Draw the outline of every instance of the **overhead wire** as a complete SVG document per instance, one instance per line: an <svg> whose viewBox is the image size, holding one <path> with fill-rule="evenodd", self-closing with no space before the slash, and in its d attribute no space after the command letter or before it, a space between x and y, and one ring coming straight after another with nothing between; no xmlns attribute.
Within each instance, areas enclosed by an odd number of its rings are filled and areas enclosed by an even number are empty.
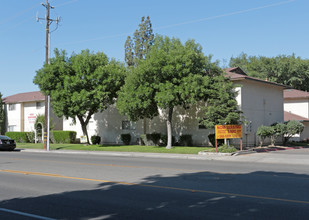
<svg viewBox="0 0 309 220"><path fill-rule="evenodd" d="M0 25L4 24L24 14L29 11L30 11L35 8L39 6L40 6L40 4L36 4L26 9L19 12L8 18L4 19L0 21Z"/></svg>
<svg viewBox="0 0 309 220"><path fill-rule="evenodd" d="M175 24L164 26L163 26L156 28L157 30L162 29L164 29L178 26L190 24L197 23L209 20L211 20L224 17L250 12L259 10L272 7L278 6L296 1L297 0L287 0L289 1L285 1L271 4L253 8L237 11L220 15L208 17L203 18L195 20L182 22L182 23Z"/></svg>
<svg viewBox="0 0 309 220"><path fill-rule="evenodd" d="M295 1L297 0L290 0L286 1L283 1L276 3L266 5L258 7L246 9L219 15L215 16L207 17L195 20L187 21L175 24L168 25L155 28L154 29L154 30L158 30L170 28L189 24L197 23L209 20L213 20L219 18L245 13L259 10L267 8L274 7L290 3ZM83 43L87 42L114 38L126 36L133 34L133 32L129 32L131 33L125 33L110 35L102 37L88 39L71 42L63 43L61 44L57 44L57 46L62 45L60 46L69 45Z"/></svg>

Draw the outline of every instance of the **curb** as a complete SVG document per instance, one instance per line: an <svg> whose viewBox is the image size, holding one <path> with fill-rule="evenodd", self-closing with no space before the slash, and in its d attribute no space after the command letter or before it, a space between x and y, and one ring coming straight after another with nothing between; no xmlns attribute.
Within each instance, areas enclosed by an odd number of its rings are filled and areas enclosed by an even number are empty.
<svg viewBox="0 0 309 220"><path fill-rule="evenodd" d="M276 147L260 148L256 148L252 150L258 153L270 152L277 151L292 150L297 149L301 149L305 148L300 146L298 147Z"/></svg>
<svg viewBox="0 0 309 220"><path fill-rule="evenodd" d="M276 147L279 149L273 149L269 150L269 148L259 149L259 152L255 149L246 150L240 151L233 153L220 153L200 151L198 154L182 154L160 153L153 153L131 152L126 152L104 151L95 151L61 150L52 150L48 151L41 149L23 149L18 148L14 151L26 152L25 153L29 152L36 153L62 154L66 154L89 155L96 155L120 157L127 157L156 158L169 159L167 158L176 159L181 159L204 160L229 160L236 156L265 153L276 151L288 150L297 149L302 149L305 147L290 147L284 148Z"/></svg>
<svg viewBox="0 0 309 220"><path fill-rule="evenodd" d="M96 155L108 156L123 157L135 157L156 158L163 158L184 159L205 160L213 160L225 156L233 156L230 154L219 153L201 154L181 154L159 153L153 153L131 152L127 152L99 151L90 151L58 150L52 150L48 151L39 149L16 149L14 150L19 151L27 153L38 153L59 154L63 154Z"/></svg>
<svg viewBox="0 0 309 220"><path fill-rule="evenodd" d="M201 151L197 154L200 155L208 155L215 156L213 155L218 156L231 156L235 154L236 153L222 153L218 152L220 153L210 152L205 151Z"/></svg>

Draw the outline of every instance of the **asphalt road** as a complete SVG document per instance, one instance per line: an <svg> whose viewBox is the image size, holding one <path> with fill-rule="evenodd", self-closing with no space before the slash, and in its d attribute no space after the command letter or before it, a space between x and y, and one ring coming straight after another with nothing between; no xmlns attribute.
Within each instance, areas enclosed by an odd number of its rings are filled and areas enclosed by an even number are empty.
<svg viewBox="0 0 309 220"><path fill-rule="evenodd" d="M274 158L283 158L287 163L256 162L259 155L248 155L233 157L233 161L225 160L196 160L165 158L130 157L78 154L33 153L25 152L0 152L0 219L308 219L309 213L309 172L308 165L288 163L287 156L291 158L299 156L309 160L309 151L303 150L301 154L284 152L266 154Z"/></svg>

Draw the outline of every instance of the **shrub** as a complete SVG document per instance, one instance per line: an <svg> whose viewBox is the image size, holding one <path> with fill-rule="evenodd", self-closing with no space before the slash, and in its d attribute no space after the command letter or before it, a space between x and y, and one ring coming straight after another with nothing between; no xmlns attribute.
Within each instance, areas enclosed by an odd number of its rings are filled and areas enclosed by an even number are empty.
<svg viewBox="0 0 309 220"><path fill-rule="evenodd" d="M101 143L101 137L97 135L93 135L92 137L91 135L91 141L93 145L96 145Z"/></svg>
<svg viewBox="0 0 309 220"><path fill-rule="evenodd" d="M181 135L179 141L180 145L183 146L192 146L193 144L192 135L188 134L184 135Z"/></svg>
<svg viewBox="0 0 309 220"><path fill-rule="evenodd" d="M128 134L121 134L121 139L122 141L125 145L129 145L131 141L131 134L127 133Z"/></svg>
<svg viewBox="0 0 309 220"><path fill-rule="evenodd" d="M163 146L166 146L167 144L168 136L166 135L161 135L161 138L160 139ZM172 145L175 146L176 142L176 140L174 136L172 136Z"/></svg>
<svg viewBox="0 0 309 220"><path fill-rule="evenodd" d="M35 141L35 133L33 132L28 132L26 133L27 137L29 143L34 143Z"/></svg>
<svg viewBox="0 0 309 220"><path fill-rule="evenodd" d="M286 132L286 128L287 128L286 124L280 123L276 123L270 126L273 128L273 132L271 136L270 135L271 141L271 145L274 146L277 138L278 137L281 135L282 135Z"/></svg>
<svg viewBox="0 0 309 220"><path fill-rule="evenodd" d="M219 147L218 148L218 152L225 153L232 153L237 151L237 149L233 146L229 146L224 144Z"/></svg>
<svg viewBox="0 0 309 220"><path fill-rule="evenodd" d="M145 144L146 136L145 134L141 134L140 136L139 145L147 145Z"/></svg>
<svg viewBox="0 0 309 220"><path fill-rule="evenodd" d="M53 137L52 142L55 143L75 143L76 139L76 132L74 131L61 131L55 130L50 132Z"/></svg>
<svg viewBox="0 0 309 220"><path fill-rule="evenodd" d="M211 146L215 147L215 134L209 134L208 136L209 142L213 145ZM218 146L222 145L224 143L224 139L218 139L217 142Z"/></svg>
<svg viewBox="0 0 309 220"><path fill-rule="evenodd" d="M257 134L260 138L260 146L262 146L265 139L265 138L270 137L274 134L275 131L273 127L269 126L265 126L261 125L263 126L258 127L256 135Z"/></svg>
<svg viewBox="0 0 309 220"><path fill-rule="evenodd" d="M284 145L288 142L290 138L296 134L302 133L301 132L304 130L304 126L301 122L294 120L290 121L286 124L286 129L284 135Z"/></svg>
<svg viewBox="0 0 309 220"><path fill-rule="evenodd" d="M144 135L146 134L144 134L140 135L141 145L152 146L158 146L160 142L161 136L161 134L159 133L154 133L156 132L149 134Z"/></svg>
<svg viewBox="0 0 309 220"><path fill-rule="evenodd" d="M150 145L154 145L158 146L160 141L161 135L160 133L153 133L151 134L146 134L146 137L147 141L151 141L153 144Z"/></svg>
<svg viewBox="0 0 309 220"><path fill-rule="evenodd" d="M30 132L6 132L5 135L11 138L12 140L13 138L16 142L23 143L29 143L30 141L28 137L28 133L32 133Z"/></svg>

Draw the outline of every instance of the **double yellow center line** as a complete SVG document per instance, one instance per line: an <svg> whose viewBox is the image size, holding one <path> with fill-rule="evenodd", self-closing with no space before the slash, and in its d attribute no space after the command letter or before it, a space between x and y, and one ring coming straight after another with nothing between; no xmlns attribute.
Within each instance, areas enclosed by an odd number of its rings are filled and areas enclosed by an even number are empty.
<svg viewBox="0 0 309 220"><path fill-rule="evenodd" d="M153 185L147 184L131 183L127 182L113 181L97 179L87 178L76 177L64 176L65 175L47 173L35 172L24 171L14 170L1 169L0 172L7 173L11 173L28 175L41 176L69 179L76 180L90 181L94 182L109 183L125 185L138 186L153 188L165 189L172 190L185 191L195 193L203 193L221 195L228 196L232 196L245 198L249 198L266 200L270 200L284 202L294 203L305 204L309 205L309 201L293 200L281 198L268 197L242 194L233 193L221 192L212 191L206 190L202 190L183 188L164 186Z"/></svg>

